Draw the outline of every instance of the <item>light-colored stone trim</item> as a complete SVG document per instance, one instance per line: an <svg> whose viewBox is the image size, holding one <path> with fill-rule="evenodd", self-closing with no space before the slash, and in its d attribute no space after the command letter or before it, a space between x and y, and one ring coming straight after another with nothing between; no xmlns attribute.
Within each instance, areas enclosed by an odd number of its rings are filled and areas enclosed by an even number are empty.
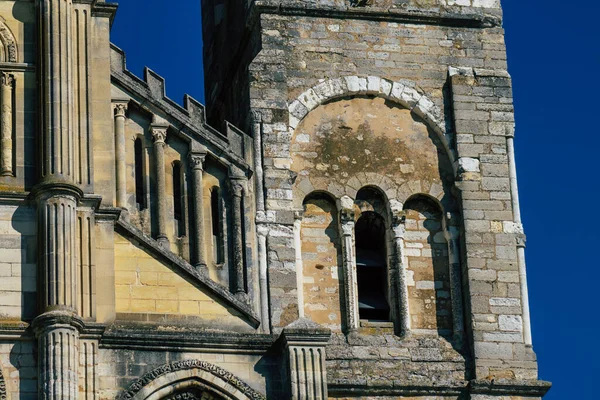
<svg viewBox="0 0 600 400"><path fill-rule="evenodd" d="M400 82L396 82L375 76L348 76L339 78L327 80L305 91L289 104L288 108L289 114L289 130L291 134L310 111L325 103L338 98L361 95L372 95L381 97L394 102L406 108L424 120L427 124L438 135L451 163L454 164L454 158L449 141L446 137L446 132L443 113L436 104L425 95L417 90L411 85Z"/></svg>
<svg viewBox="0 0 600 400"><path fill-rule="evenodd" d="M531 324L527 277L525 254L525 236L523 232L520 208L516 168L514 144L514 136L510 135L507 139L507 152L509 167L510 188L513 214L513 219L515 224L520 232L517 233L517 253L519 269L519 275L521 294L521 299L523 318L523 337L526 345L531 346L532 344Z"/></svg>

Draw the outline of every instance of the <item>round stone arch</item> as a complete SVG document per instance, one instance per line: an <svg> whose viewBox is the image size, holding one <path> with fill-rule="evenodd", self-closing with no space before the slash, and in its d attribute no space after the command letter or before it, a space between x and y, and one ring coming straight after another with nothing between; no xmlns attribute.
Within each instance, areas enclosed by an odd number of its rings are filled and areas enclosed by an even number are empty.
<svg viewBox="0 0 600 400"><path fill-rule="evenodd" d="M3 19L0 16L0 41L2 45L0 48L0 62L9 62L14 63L18 62L17 42L12 32L8 27Z"/></svg>
<svg viewBox="0 0 600 400"><path fill-rule="evenodd" d="M336 99L350 96L367 95L382 97L398 104L409 110L424 120L427 124L438 136L451 165L455 166L455 159L446 130L442 111L427 96L416 89L411 85L374 76L348 76L324 81L302 93L298 98L291 102L288 107L289 115L289 131L291 135L307 114L318 106Z"/></svg>
<svg viewBox="0 0 600 400"><path fill-rule="evenodd" d="M207 391L217 399L236 400L266 400L265 396L253 389L235 375L217 366L201 360L186 360L164 365L153 370L135 381L124 391L119 394L117 400L131 399L136 400L160 400L183 390L199 389Z"/></svg>

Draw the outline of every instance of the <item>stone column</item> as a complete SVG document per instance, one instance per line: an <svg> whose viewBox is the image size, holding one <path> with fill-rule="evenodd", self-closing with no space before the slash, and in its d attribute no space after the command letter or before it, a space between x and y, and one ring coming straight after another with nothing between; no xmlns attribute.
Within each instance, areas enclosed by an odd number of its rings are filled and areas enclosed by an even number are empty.
<svg viewBox="0 0 600 400"><path fill-rule="evenodd" d="M463 304L462 299L462 276L461 269L460 246L460 231L458 227L451 225L445 232L448 245L449 263L449 268L451 292L453 323L453 329L454 337L459 340L462 339L464 330ZM454 222L455 217L451 217L449 221Z"/></svg>
<svg viewBox="0 0 600 400"><path fill-rule="evenodd" d="M513 218L515 225L515 231L517 231L517 253L519 269L521 296L523 319L523 331L524 341L527 346L532 346L532 340L530 316L530 312L525 255L525 236L523 231L520 208L514 148L514 131L507 136L507 152L509 167L509 172L511 196L513 213Z"/></svg>
<svg viewBox="0 0 600 400"><path fill-rule="evenodd" d="M169 249L169 241L166 232L167 221L166 218L166 180L165 173L164 150L168 126L166 125L152 123L151 128L151 133L153 137L155 164L156 166L156 188L158 231L157 238L156 238L160 246Z"/></svg>
<svg viewBox="0 0 600 400"><path fill-rule="evenodd" d="M245 182L246 178L240 172L232 171L229 182L232 196L232 223L233 259L234 281L232 286L234 294L245 294L244 263L244 237L242 219L243 217L242 212Z"/></svg>
<svg viewBox="0 0 600 400"><path fill-rule="evenodd" d="M1 88L0 143L0 176L11 176L14 174L13 167L13 107L12 109L13 99L14 75L6 73L2 73L1 78Z"/></svg>
<svg viewBox="0 0 600 400"><path fill-rule="evenodd" d="M83 192L74 183L74 150L73 119L74 101L73 78L73 0L40 0L38 10L40 23L38 32L40 37L38 64L40 71L39 89L42 117L40 125L41 161L41 181L33 188L32 193L36 200L38 213L38 230L39 308L41 313L32 324L38 340L39 354L38 398L43 400L74 399L78 397L79 334L81 319L76 310L78 288L76 256L77 206Z"/></svg>
<svg viewBox="0 0 600 400"><path fill-rule="evenodd" d="M304 318L304 278L303 271L302 248L301 233L302 225L303 211L294 211L294 237L295 255L296 277L297 288L298 310L299 318Z"/></svg>
<svg viewBox="0 0 600 400"><path fill-rule="evenodd" d="M342 236L344 291L346 315L346 329L349 331L357 330L359 326L358 298L357 273L354 246L354 231L355 225L354 216L354 212L351 207L353 204L352 200L346 201L342 200L342 207L340 213L340 224ZM345 207L343 203L348 203Z"/></svg>
<svg viewBox="0 0 600 400"><path fill-rule="evenodd" d="M115 153L116 181L116 201L117 207L123 208L127 208L126 169L126 155L125 132L125 119L127 108L127 101L123 102L113 102L114 116Z"/></svg>
<svg viewBox="0 0 600 400"><path fill-rule="evenodd" d="M397 322L399 325L397 330L401 336L406 336L410 335L410 318L409 301L406 271L406 265L404 262L404 239L406 231L405 226L405 215L403 211L395 213L392 219L392 227L394 247L394 265L392 265L395 275L397 297Z"/></svg>
<svg viewBox="0 0 600 400"><path fill-rule="evenodd" d="M325 349L331 334L330 330L323 327L307 319L301 318L284 328L282 334L283 341L288 363L288 375L290 386L290 400L324 400L328 399L326 367L325 361L326 357Z"/></svg>
<svg viewBox="0 0 600 400"><path fill-rule="evenodd" d="M194 233L194 253L195 261L194 266L201 272L208 273L206 260L205 245L205 241L203 189L203 167L207 152L206 149L200 149L189 153L189 160L192 171L192 175L194 191L193 199L194 215L194 223L193 227Z"/></svg>

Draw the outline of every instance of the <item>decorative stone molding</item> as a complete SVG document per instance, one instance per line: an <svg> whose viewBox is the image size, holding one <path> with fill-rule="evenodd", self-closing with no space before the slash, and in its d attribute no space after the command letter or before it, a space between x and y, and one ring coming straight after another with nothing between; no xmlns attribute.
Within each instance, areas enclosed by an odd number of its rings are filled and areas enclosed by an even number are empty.
<svg viewBox="0 0 600 400"><path fill-rule="evenodd" d="M0 39L4 48L5 52L5 59L0 61L15 63L18 62L18 51L16 41L13 34L3 21L0 21Z"/></svg>
<svg viewBox="0 0 600 400"><path fill-rule="evenodd" d="M121 208L127 208L126 177L127 173L126 168L126 156L125 133L125 121L128 104L127 99L122 101L113 101L114 121L114 125L116 168L116 180L117 206Z"/></svg>
<svg viewBox="0 0 600 400"><path fill-rule="evenodd" d="M1 82L0 95L1 99L0 120L0 175L5 176L13 176L14 173L13 168L13 117L14 113L13 106L13 93L15 80L14 75L7 73L1 73Z"/></svg>
<svg viewBox="0 0 600 400"><path fill-rule="evenodd" d="M347 199L342 198L341 203L343 208L340 211L339 221L341 230L342 238L344 290L344 294L346 314L345 322L347 331L353 331L359 328L358 297L358 290L356 264L354 249L354 239L355 217L353 209L343 207Z"/></svg>
<svg viewBox="0 0 600 400"><path fill-rule="evenodd" d="M5 381L4 377L0 368L0 400L7 400L7 393Z"/></svg>
<svg viewBox="0 0 600 400"><path fill-rule="evenodd" d="M145 399L162 388L171 386L183 380L195 379L199 379L206 382L207 386L214 388L218 391L231 396L233 399L266 400L266 397L249 386L239 378L231 373L217 366L204 361L192 359L194 360L186 360L164 365L151 371L135 381L124 391L117 396L117 400L136 399ZM233 392L230 387L234 388Z"/></svg>
<svg viewBox="0 0 600 400"><path fill-rule="evenodd" d="M424 94L420 92L413 87L401 82L397 82L374 76L361 77L357 76L348 76L325 81L307 90L288 105L289 117L289 131L293 132L310 111L327 102L343 97L361 95L372 95L381 97L394 102L406 108L424 120L438 135L452 164L456 160L451 150L450 141L446 136L446 131L443 113L437 105Z"/></svg>

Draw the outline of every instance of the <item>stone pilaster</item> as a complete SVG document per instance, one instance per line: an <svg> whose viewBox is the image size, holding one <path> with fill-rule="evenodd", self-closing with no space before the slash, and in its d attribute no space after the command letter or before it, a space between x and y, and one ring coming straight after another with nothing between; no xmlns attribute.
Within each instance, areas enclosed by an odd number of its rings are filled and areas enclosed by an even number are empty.
<svg viewBox="0 0 600 400"><path fill-rule="evenodd" d="M356 264L354 246L354 230L355 226L354 213L352 207L353 203L351 199L347 198L342 198L342 205L340 213L340 225L342 236L343 266L344 288L344 296L346 331L352 331L358 329L359 325L358 300L358 290Z"/></svg>
<svg viewBox="0 0 600 400"><path fill-rule="evenodd" d="M166 178L165 173L164 150L168 126L160 124L153 124L151 126L151 131L153 138L155 163L156 169L156 187L157 191L156 195L157 203L157 222L158 229L157 240L162 247L167 248L169 247L169 241L166 232L167 219L166 212Z"/></svg>
<svg viewBox="0 0 600 400"><path fill-rule="evenodd" d="M1 84L1 104L0 127L0 176L11 176L14 174L13 167L13 99L14 75L2 72L0 86Z"/></svg>
<svg viewBox="0 0 600 400"><path fill-rule="evenodd" d="M122 208L127 208L126 172L126 155L125 132L125 123L127 107L127 101L113 101L114 117L115 152L116 182L116 206Z"/></svg>
<svg viewBox="0 0 600 400"><path fill-rule="evenodd" d="M73 129L74 125L73 52L73 0L40 0L39 4L40 36L39 56L41 111L41 182L32 190L37 202L38 226L39 307L41 314L33 322L39 348L38 399L78 399L79 331L81 327L81 320L77 313L77 297L78 291L76 247L77 239L77 207L83 192L75 185L74 156L75 149Z"/></svg>
<svg viewBox="0 0 600 400"><path fill-rule="evenodd" d="M38 387L40 400L48 400L53 399L68 400L77 399L79 392L79 350L80 342L79 332L82 327L82 322L75 316L59 311L51 311L41 315L34 320L33 325L38 341L39 366Z"/></svg>
<svg viewBox="0 0 600 400"><path fill-rule="evenodd" d="M45 156L42 161L42 174L43 178L61 176L68 180L73 182L74 166L73 112L74 106L73 71L73 0L41 0L39 8L41 24L40 31L40 53L42 112L42 141L43 152Z"/></svg>
<svg viewBox="0 0 600 400"><path fill-rule="evenodd" d="M204 226L204 213L203 190L203 180L204 162L207 154L206 149L200 149L189 153L189 157L190 167L192 171L192 176L194 191L193 201L194 213L194 253L195 261L194 265L200 272L207 272L207 268L205 247Z"/></svg>
<svg viewBox="0 0 600 400"><path fill-rule="evenodd" d="M293 400L323 400L328 399L326 365L326 346L331 334L329 330L307 319L301 318L284 328L282 334L286 358L288 362L289 398Z"/></svg>
<svg viewBox="0 0 600 400"><path fill-rule="evenodd" d="M244 274L244 238L242 218L243 199L245 190L246 178L239 171L231 171L229 179L232 201L232 208L233 260L233 266L234 278L232 287L234 294L246 294Z"/></svg>
<svg viewBox="0 0 600 400"><path fill-rule="evenodd" d="M395 322L399 325L396 329L402 337L410 335L410 316L408 292L406 272L406 266L404 262L404 240L406 231L405 226L405 215L401 210L393 216L392 222L392 226L394 249L394 255L392 268L392 272L395 276L397 297L396 301L397 305L397 319Z"/></svg>

